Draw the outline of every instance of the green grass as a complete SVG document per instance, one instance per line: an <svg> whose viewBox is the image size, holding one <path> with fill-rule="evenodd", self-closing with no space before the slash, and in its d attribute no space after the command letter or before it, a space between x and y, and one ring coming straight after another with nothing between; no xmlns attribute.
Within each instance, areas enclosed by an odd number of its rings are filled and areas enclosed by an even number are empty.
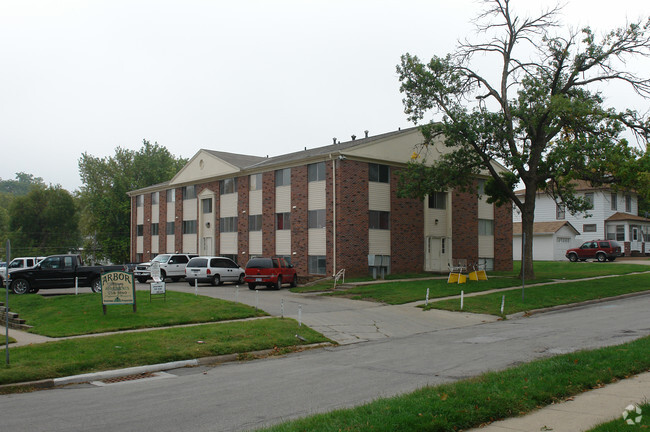
<svg viewBox="0 0 650 432"><path fill-rule="evenodd" d="M579 279L599 276L625 274L640 272L649 271L650 267L642 264L601 263L595 262L580 262L572 263L568 261L552 262L554 261L534 261L534 268L536 279ZM518 277L521 267L521 261L513 261L513 271L503 272L490 272L489 275Z"/></svg>
<svg viewBox="0 0 650 432"><path fill-rule="evenodd" d="M505 294L505 302L504 315L554 306L568 304L609 297L636 292L650 290L650 273L636 275L628 275L608 278L540 286L526 286L524 293L524 301L522 301L522 290L518 289L464 298L464 306L463 311L467 312L497 315L501 315L500 310L502 298ZM430 303L425 309L440 309L454 311L460 311L460 299L450 299Z"/></svg>
<svg viewBox="0 0 650 432"><path fill-rule="evenodd" d="M646 403L638 405L642 412L642 415L640 423L632 425L626 423L621 414L617 419L601 424L595 427L586 432L632 432L644 430L650 430L650 403ZM634 412L634 420L638 415ZM631 419L629 415L627 419Z"/></svg>
<svg viewBox="0 0 650 432"><path fill-rule="evenodd" d="M47 297L39 295L10 295L10 310L17 313L32 327L31 332L52 337L57 337L105 332L130 329L161 327L174 325L239 319L267 315L266 313L244 304L185 293L167 291L165 302L159 297L150 302L148 291L136 291L137 312L133 313L132 305L107 306L107 315L103 314L101 296L97 294L66 295Z"/></svg>
<svg viewBox="0 0 650 432"><path fill-rule="evenodd" d="M464 284L448 284L446 279L439 279L393 282L357 286L348 290L328 293L323 295L342 296L357 300L368 300L381 302L393 305L425 300L427 288L429 288L429 299L456 295L460 295L462 289L465 293L471 293L516 286L522 283L517 279L507 277L491 278L487 281L469 281ZM549 280L537 280L537 284Z"/></svg>
<svg viewBox="0 0 650 432"><path fill-rule="evenodd" d="M305 326L299 327L297 322L291 319L269 318L268 319L164 329L142 332L116 334L107 336L83 337L35 345L10 348L10 366L0 366L0 384L24 382L113 369L183 360L234 353L245 353L263 349L282 348L327 341L322 335ZM297 333L304 338L304 342L295 337Z"/></svg>
<svg viewBox="0 0 650 432"><path fill-rule="evenodd" d="M650 336L627 344L590 351L583 351L536 361L503 371L487 373L475 378L448 384L424 388L402 396L377 400L359 407L320 414L270 427L265 431L332 431L454 431L477 427L482 424L513 416L517 416L588 390L650 369Z"/></svg>

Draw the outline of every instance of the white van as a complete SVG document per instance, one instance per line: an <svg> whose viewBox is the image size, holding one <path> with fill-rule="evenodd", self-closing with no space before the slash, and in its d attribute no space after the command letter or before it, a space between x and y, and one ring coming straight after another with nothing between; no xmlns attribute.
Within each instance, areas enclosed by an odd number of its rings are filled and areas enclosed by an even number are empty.
<svg viewBox="0 0 650 432"><path fill-rule="evenodd" d="M10 275L12 271L25 268L33 267L38 263L46 257L18 257L20 258L15 258L9 263L7 267ZM5 270L4 272L4 268L0 275L0 286L4 286Z"/></svg>

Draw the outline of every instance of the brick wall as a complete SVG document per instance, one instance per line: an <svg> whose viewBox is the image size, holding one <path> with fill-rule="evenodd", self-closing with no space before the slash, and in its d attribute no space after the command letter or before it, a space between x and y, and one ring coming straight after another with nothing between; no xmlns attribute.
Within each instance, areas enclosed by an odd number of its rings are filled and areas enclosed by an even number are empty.
<svg viewBox="0 0 650 432"><path fill-rule="evenodd" d="M275 196L275 172L273 171L263 173L262 187L263 213L262 219L263 255L268 256L275 256Z"/></svg>
<svg viewBox="0 0 650 432"><path fill-rule="evenodd" d="M144 205L143 209L144 213L143 226L143 261L150 261L152 257L151 254L151 222L152 202L150 193L145 193L143 197Z"/></svg>
<svg viewBox="0 0 650 432"><path fill-rule="evenodd" d="M466 259L468 263L475 263L478 259L478 200L476 192L465 192L458 189L452 191L452 212L452 259Z"/></svg>
<svg viewBox="0 0 650 432"><path fill-rule="evenodd" d="M166 232L167 214L167 197L166 190L160 191L159 198L159 253L165 253L167 250L167 236Z"/></svg>
<svg viewBox="0 0 650 432"><path fill-rule="evenodd" d="M136 230L137 222L137 213L136 201L137 197L133 196L131 199L131 224L130 229L131 247L130 249L131 261L134 262L136 261L137 251L137 234Z"/></svg>
<svg viewBox="0 0 650 432"><path fill-rule="evenodd" d="M346 275L368 275L368 262L367 258L369 237L368 212L368 163L346 160L336 162L339 166L336 173L337 189L337 269L346 269Z"/></svg>
<svg viewBox="0 0 650 432"><path fill-rule="evenodd" d="M333 178L332 167L335 162L333 159L329 161L325 162L325 180L326 184L325 189L326 201L325 205L326 221L325 220L326 228L326 275L334 275L334 259L333 252L334 254L333 241L333 210L332 206L333 198ZM339 262L337 260L337 271L342 268Z"/></svg>
<svg viewBox="0 0 650 432"><path fill-rule="evenodd" d="M497 271L511 271L513 268L513 247L513 231L512 204L508 203L498 207L494 207L494 260L494 269Z"/></svg>
<svg viewBox="0 0 650 432"><path fill-rule="evenodd" d="M245 266L248 260L249 242L249 189L250 189L248 176L237 177L238 201L238 262L241 266Z"/></svg>
<svg viewBox="0 0 650 432"><path fill-rule="evenodd" d="M174 252L183 253L183 236L182 232L183 210L183 188L177 188L175 194L176 194L175 209L175 237Z"/></svg>
<svg viewBox="0 0 650 432"><path fill-rule="evenodd" d="M390 187L391 191L391 218L390 222L391 232L391 273L420 272L424 269L424 206L421 199L397 198L398 174L398 169L391 167Z"/></svg>
<svg viewBox="0 0 650 432"><path fill-rule="evenodd" d="M307 165L296 167L292 167L291 172L291 240L292 262L298 274L304 275L308 273L308 170Z"/></svg>

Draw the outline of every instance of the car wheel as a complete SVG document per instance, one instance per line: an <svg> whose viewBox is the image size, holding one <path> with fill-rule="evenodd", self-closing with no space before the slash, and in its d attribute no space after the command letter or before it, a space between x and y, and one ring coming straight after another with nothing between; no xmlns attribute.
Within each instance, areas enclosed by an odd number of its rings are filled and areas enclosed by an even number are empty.
<svg viewBox="0 0 650 432"><path fill-rule="evenodd" d="M173 277L171 278L172 282L176 282L180 281L181 277Z"/></svg>
<svg viewBox="0 0 650 432"><path fill-rule="evenodd" d="M29 293L30 289L30 285L28 281L24 279L17 279L13 281L12 280L11 287L12 291L16 294L22 295L23 294Z"/></svg>
<svg viewBox="0 0 650 432"><path fill-rule="evenodd" d="M93 279L91 283L91 288L92 292L97 293L101 292L102 288L101 285L101 281L99 277L94 279Z"/></svg>
<svg viewBox="0 0 650 432"><path fill-rule="evenodd" d="M164 270L161 270L160 274L161 280L161 281L165 281L166 277L166 274Z"/></svg>
<svg viewBox="0 0 650 432"><path fill-rule="evenodd" d="M297 286L297 275L294 275L294 276L290 285L293 289L294 288Z"/></svg>
<svg viewBox="0 0 650 432"><path fill-rule="evenodd" d="M37 288L31 288L30 290L30 294L31 293L35 294L39 292L39 289Z"/></svg>
<svg viewBox="0 0 650 432"><path fill-rule="evenodd" d="M256 286L256 284L252 283L248 283L248 286L250 290L255 290Z"/></svg>
<svg viewBox="0 0 650 432"><path fill-rule="evenodd" d="M568 257L571 262L577 262L578 260L577 254L573 253L568 256L570 257Z"/></svg>
<svg viewBox="0 0 650 432"><path fill-rule="evenodd" d="M606 255L602 253L598 253L596 259L597 257L598 262L605 262L606 260Z"/></svg>
<svg viewBox="0 0 650 432"><path fill-rule="evenodd" d="M274 285L274 289L279 290L282 288L282 279L279 275L276 284Z"/></svg>
<svg viewBox="0 0 650 432"><path fill-rule="evenodd" d="M211 280L211 284L214 286L222 285L221 284L220 276L217 273Z"/></svg>
<svg viewBox="0 0 650 432"><path fill-rule="evenodd" d="M148 279L143 277L139 277L141 278L137 278L138 282L143 283L143 284L147 282Z"/></svg>
<svg viewBox="0 0 650 432"><path fill-rule="evenodd" d="M244 283L245 274L243 273L241 274L240 274L237 284L239 285L243 285Z"/></svg>

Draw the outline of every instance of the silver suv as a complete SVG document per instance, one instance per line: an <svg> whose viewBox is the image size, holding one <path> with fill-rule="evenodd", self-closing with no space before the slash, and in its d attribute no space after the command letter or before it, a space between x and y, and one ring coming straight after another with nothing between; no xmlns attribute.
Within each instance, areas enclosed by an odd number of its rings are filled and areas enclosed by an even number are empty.
<svg viewBox="0 0 650 432"><path fill-rule="evenodd" d="M176 282L185 276L185 268L190 259L197 256L197 254L160 254L154 258L151 262L137 264L134 271L134 277L141 283L146 283L151 277L151 272L150 268L153 261L158 262L160 266L161 279L164 281L168 276L172 281Z"/></svg>
<svg viewBox="0 0 650 432"><path fill-rule="evenodd" d="M189 285L193 286L195 281L203 283L210 283L215 286L223 284L225 282L231 282L243 285L244 281L245 271L229 258L224 257L202 256L192 258L185 268L185 278Z"/></svg>

